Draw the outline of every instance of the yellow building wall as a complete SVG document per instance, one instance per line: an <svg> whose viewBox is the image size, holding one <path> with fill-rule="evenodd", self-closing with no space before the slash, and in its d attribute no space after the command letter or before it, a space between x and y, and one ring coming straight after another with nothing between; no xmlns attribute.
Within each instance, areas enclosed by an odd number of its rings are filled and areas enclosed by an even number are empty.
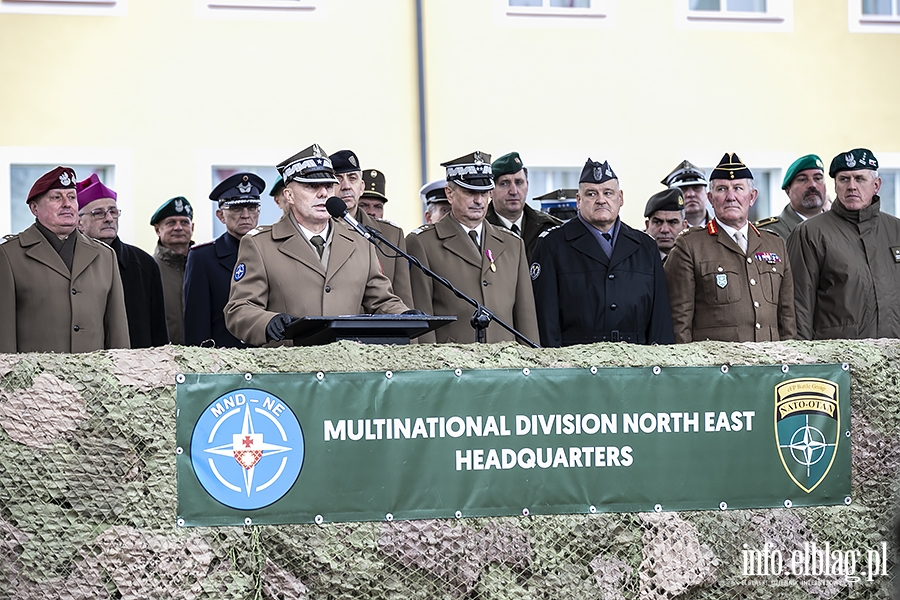
<svg viewBox="0 0 900 600"><path fill-rule="evenodd" d="M497 156L516 149L528 165L581 167L587 157L610 161L625 191L624 220L640 227L645 200L661 187L658 181L684 158L710 167L726 152L737 152L750 167L784 169L795 157L815 151L827 162L838 152L860 145L900 162L897 62L900 35L849 33L847 0L794 0L792 32L694 31L679 25L674 0L618 0L611 26L587 19L529 18L523 23L505 17L502 0L423 0L426 77L428 180L444 176L438 163L479 149ZM113 149L120 163L115 183L126 209L122 237L150 251L156 241L148 217L168 197L185 194L195 206L198 242L211 238L210 161L272 165L316 141L330 152L351 147L366 167L379 168L387 174L387 217L409 230L421 223L415 4L412 0L325 0L315 18L210 19L198 17L193 2L185 0L130 1L124 17L103 17L0 14L0 115L0 149L59 148L60 163L71 149ZM4 210L9 191L0 189L0 210Z"/></svg>

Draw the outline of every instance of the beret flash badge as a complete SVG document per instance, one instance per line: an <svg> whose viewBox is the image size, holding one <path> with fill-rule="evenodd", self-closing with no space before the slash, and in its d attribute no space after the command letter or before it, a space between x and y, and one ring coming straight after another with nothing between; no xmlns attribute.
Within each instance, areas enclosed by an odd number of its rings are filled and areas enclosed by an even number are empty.
<svg viewBox="0 0 900 600"><path fill-rule="evenodd" d="M69 186L72 182L67 172L63 172L59 177L60 184L64 186Z"/></svg>
<svg viewBox="0 0 900 600"><path fill-rule="evenodd" d="M856 161L852 153L847 153L845 156L845 162L848 168L852 168L856 166Z"/></svg>

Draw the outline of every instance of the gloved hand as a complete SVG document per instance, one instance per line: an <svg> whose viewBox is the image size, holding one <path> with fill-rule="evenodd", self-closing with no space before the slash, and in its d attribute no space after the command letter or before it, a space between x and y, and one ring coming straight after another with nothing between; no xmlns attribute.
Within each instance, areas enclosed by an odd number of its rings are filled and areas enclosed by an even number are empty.
<svg viewBox="0 0 900 600"><path fill-rule="evenodd" d="M409 309L400 314L407 315L425 315L428 314L420 310L414 309Z"/></svg>
<svg viewBox="0 0 900 600"><path fill-rule="evenodd" d="M267 325L266 330L267 339L273 341L280 341L284 339L285 328L295 319L290 314L281 313L272 318Z"/></svg>

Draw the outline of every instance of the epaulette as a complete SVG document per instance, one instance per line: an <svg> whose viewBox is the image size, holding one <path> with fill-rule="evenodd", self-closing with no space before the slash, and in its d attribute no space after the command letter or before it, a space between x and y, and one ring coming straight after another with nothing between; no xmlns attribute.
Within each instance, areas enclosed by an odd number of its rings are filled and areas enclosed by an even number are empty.
<svg viewBox="0 0 900 600"><path fill-rule="evenodd" d="M781 220L778 216L772 216L757 221L752 224L757 227L762 227L777 223Z"/></svg>
<svg viewBox="0 0 900 600"><path fill-rule="evenodd" d="M495 228L501 231L505 234L511 235L513 236L520 237L509 229L504 226L500 225L494 225Z"/></svg>
<svg viewBox="0 0 900 600"><path fill-rule="evenodd" d="M2 244L14 239L18 239L18 234L8 234L3 236L0 240L0 244Z"/></svg>
<svg viewBox="0 0 900 600"><path fill-rule="evenodd" d="M190 248L193 250L207 246L208 246L215 243L215 240L211 240L203 243L197 244L196 244Z"/></svg>
<svg viewBox="0 0 900 600"><path fill-rule="evenodd" d="M252 236L262 233L266 231L271 230L271 226L259 226L247 232L245 235Z"/></svg>
<svg viewBox="0 0 900 600"><path fill-rule="evenodd" d="M374 219L376 222L383 223L389 225L398 229L400 229L400 226L389 220L381 218L376 218Z"/></svg>
<svg viewBox="0 0 900 600"><path fill-rule="evenodd" d="M423 232L434 228L434 224L425 224L415 229L410 232L412 234L418 235Z"/></svg>
<svg viewBox="0 0 900 600"><path fill-rule="evenodd" d="M543 238L549 234L550 233L562 227L562 224L553 227L545 230L540 233L538 237L539 238Z"/></svg>
<svg viewBox="0 0 900 600"><path fill-rule="evenodd" d="M679 236L685 235L689 233L695 233L699 231L706 231L706 226L691 226L690 228L684 229L678 233L678 237Z"/></svg>

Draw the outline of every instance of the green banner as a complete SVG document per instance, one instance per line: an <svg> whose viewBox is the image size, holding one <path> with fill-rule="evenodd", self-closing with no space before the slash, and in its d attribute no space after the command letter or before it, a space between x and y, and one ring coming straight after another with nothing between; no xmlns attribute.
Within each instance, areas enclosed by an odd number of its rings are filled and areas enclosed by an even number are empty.
<svg viewBox="0 0 900 600"><path fill-rule="evenodd" d="M187 526L292 523L629 511L756 508L850 503L849 372L845 365L482 370L221 375L180 374L177 387L178 524Z"/></svg>

